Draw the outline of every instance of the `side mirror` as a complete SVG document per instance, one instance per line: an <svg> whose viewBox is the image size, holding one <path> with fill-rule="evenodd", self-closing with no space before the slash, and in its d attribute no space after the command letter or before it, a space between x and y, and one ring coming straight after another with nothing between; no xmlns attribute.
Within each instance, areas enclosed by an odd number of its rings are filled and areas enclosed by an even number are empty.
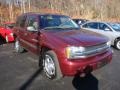
<svg viewBox="0 0 120 90"><path fill-rule="evenodd" d="M108 28L103 29L106 31L110 31L110 29Z"/></svg>
<svg viewBox="0 0 120 90"><path fill-rule="evenodd" d="M27 30L32 32L37 31L34 27L30 26L29 27L28 25Z"/></svg>

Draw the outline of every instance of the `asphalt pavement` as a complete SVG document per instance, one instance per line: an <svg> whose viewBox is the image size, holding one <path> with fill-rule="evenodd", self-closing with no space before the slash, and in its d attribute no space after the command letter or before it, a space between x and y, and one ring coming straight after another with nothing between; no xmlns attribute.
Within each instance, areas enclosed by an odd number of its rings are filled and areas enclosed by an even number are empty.
<svg viewBox="0 0 120 90"><path fill-rule="evenodd" d="M38 64L38 60L36 56L31 53L27 52L25 52L21 54L19 54L14 51L14 47L13 43L6 44L4 41L0 40L0 90L120 90L120 51L113 49L114 51L113 59L111 63L95 71L91 74L88 76L84 78L80 78L79 76L69 77L65 77L59 81L52 81L47 79L42 75L42 71L39 69Z"/></svg>

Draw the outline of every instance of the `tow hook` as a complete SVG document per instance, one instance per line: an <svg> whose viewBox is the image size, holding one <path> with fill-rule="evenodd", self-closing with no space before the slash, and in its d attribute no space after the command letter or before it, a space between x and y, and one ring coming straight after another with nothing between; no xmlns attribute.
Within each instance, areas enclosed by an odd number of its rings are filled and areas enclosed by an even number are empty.
<svg viewBox="0 0 120 90"><path fill-rule="evenodd" d="M92 70L93 70L91 66L87 65L89 66L85 66L87 67L83 70L84 71L80 73L80 77L84 77L88 74L92 72Z"/></svg>
<svg viewBox="0 0 120 90"><path fill-rule="evenodd" d="M82 78L84 78L86 75L86 73L81 73L80 76Z"/></svg>

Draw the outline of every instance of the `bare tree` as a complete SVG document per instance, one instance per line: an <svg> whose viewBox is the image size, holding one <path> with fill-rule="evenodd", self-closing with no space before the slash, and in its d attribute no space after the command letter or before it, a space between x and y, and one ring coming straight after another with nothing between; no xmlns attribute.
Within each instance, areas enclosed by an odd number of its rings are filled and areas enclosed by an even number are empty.
<svg viewBox="0 0 120 90"><path fill-rule="evenodd" d="M10 21L13 21L13 4L10 0L9 2L9 11Z"/></svg>
<svg viewBox="0 0 120 90"><path fill-rule="evenodd" d="M72 16L77 16L82 18L95 19L99 19L106 20L108 18L112 18L119 19L120 17L120 10L119 5L120 7L120 1L118 0L10 0L12 1L8 3L3 3L2 1L0 8L0 17L4 17L2 18L0 18L1 21L14 20L14 17L17 17L19 14L32 11L33 12L47 12L47 11L51 12L48 10L52 9L52 13L55 13L57 11L60 13L68 15L74 17ZM8 10L10 12L5 12ZM7 2L10 1L8 0L7 0ZM17 5L16 3L17 1ZM7 7L8 6L10 7Z"/></svg>

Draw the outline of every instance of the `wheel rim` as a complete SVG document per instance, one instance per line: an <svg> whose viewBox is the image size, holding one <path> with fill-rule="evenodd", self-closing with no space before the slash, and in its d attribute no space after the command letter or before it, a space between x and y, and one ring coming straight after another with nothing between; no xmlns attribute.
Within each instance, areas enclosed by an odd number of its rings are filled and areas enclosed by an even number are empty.
<svg viewBox="0 0 120 90"><path fill-rule="evenodd" d="M53 78L51 77L55 76L55 65L52 58L48 55L45 55L44 66L44 70L46 74L49 78Z"/></svg>
<svg viewBox="0 0 120 90"><path fill-rule="evenodd" d="M117 44L117 48L120 49L120 41L118 41Z"/></svg>
<svg viewBox="0 0 120 90"><path fill-rule="evenodd" d="M6 36L6 42L8 42L8 36Z"/></svg>
<svg viewBox="0 0 120 90"><path fill-rule="evenodd" d="M18 51L19 49L19 41L16 41L15 44L15 50Z"/></svg>

